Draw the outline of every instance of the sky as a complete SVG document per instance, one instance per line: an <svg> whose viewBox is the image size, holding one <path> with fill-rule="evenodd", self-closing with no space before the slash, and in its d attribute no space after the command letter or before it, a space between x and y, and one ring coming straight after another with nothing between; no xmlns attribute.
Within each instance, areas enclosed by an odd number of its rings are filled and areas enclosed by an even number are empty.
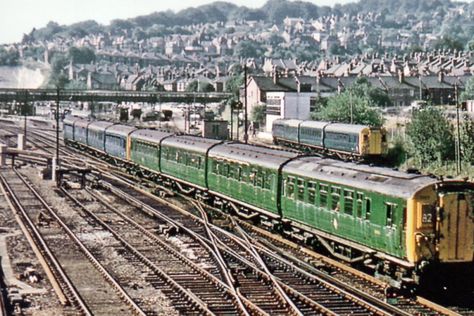
<svg viewBox="0 0 474 316"><path fill-rule="evenodd" d="M193 7L213 2L215 0L177 0L173 1L159 0L0 0L0 44L17 42L21 41L23 34L31 31L33 27L39 28L43 27L50 21L54 21L60 24L69 24L86 20L95 20L103 24L107 24L114 19L122 19L134 17L140 15L145 15L157 11L171 10L176 11L189 7ZM253 8L261 7L267 0L226 0L228 2ZM319 5L327 5L332 6L337 3L346 3L356 0L306 0Z"/></svg>

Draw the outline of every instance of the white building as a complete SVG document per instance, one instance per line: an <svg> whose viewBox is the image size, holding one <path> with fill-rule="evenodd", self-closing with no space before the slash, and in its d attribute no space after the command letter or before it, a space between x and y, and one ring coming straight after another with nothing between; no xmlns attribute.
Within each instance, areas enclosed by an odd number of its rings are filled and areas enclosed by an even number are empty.
<svg viewBox="0 0 474 316"><path fill-rule="evenodd" d="M316 78L312 77L291 77L279 78L275 73L273 77L257 76L251 76L248 81L247 86L247 100L249 113L252 113L253 106L266 105L266 123L265 132L271 132L272 124L275 119L299 119L304 120L309 119L311 106L316 102L319 93L317 89Z"/></svg>

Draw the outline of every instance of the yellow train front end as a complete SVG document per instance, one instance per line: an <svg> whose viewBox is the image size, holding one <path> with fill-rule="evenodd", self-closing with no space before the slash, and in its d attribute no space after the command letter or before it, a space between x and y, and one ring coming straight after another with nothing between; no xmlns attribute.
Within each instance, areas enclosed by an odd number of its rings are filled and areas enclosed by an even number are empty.
<svg viewBox="0 0 474 316"><path fill-rule="evenodd" d="M409 200L407 212L406 239L407 257L410 262L416 263L424 260L429 261L434 260L444 263L467 262L474 262L474 183L459 181L449 181L428 186L415 194L413 198Z"/></svg>
<svg viewBox="0 0 474 316"><path fill-rule="evenodd" d="M430 185L417 192L408 202L406 217L406 240L407 260L417 266L417 272L421 277L420 283L422 291L426 296L446 300L459 299L464 294L474 290L474 223L474 182L454 181L445 181Z"/></svg>
<svg viewBox="0 0 474 316"><path fill-rule="evenodd" d="M361 148L361 156L382 156L386 154L388 149L387 139L386 134L386 130L381 127L379 128L365 128L360 132L359 139L360 145L359 143L359 148Z"/></svg>

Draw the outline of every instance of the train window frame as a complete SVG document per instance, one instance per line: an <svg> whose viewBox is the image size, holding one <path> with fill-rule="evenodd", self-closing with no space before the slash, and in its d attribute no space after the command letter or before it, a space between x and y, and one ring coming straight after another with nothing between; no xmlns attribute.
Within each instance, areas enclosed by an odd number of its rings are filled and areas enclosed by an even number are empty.
<svg viewBox="0 0 474 316"><path fill-rule="evenodd" d="M319 187L319 197L320 207L327 209L328 203L328 194L329 186L325 184L320 184Z"/></svg>
<svg viewBox="0 0 474 316"><path fill-rule="evenodd" d="M305 199L305 183L306 181L304 179L298 178L296 182L296 185L298 189L297 192L296 197L297 195L297 200L302 201L306 200Z"/></svg>
<svg viewBox="0 0 474 316"><path fill-rule="evenodd" d="M316 204L316 199L317 195L316 194L317 187L317 183L313 181L308 181L307 185L308 195L308 200L307 198L308 203L313 205Z"/></svg>
<svg viewBox="0 0 474 316"><path fill-rule="evenodd" d="M250 181L251 185L256 186L257 179L256 179L258 175L258 170L254 169L251 169L249 173L249 183Z"/></svg>
<svg viewBox="0 0 474 316"><path fill-rule="evenodd" d="M392 202L386 202L384 203L385 207L385 226L389 226L390 227L395 225L395 214L397 206L397 204Z"/></svg>
<svg viewBox="0 0 474 316"><path fill-rule="evenodd" d="M286 190L286 194L287 198L292 199L294 199L295 195L295 178L291 176L288 176L286 179L286 184L285 186Z"/></svg>
<svg viewBox="0 0 474 316"><path fill-rule="evenodd" d="M372 202L371 198L367 197L365 197L365 204L364 202L365 210L365 219L366 221L370 221L371 219L372 206Z"/></svg>
<svg viewBox="0 0 474 316"><path fill-rule="evenodd" d="M354 194L355 194L353 190L344 189L344 194L343 213L347 215L351 215L352 216L354 212ZM350 201L350 204L347 203ZM351 205L350 206L350 207L347 206Z"/></svg>
<svg viewBox="0 0 474 316"><path fill-rule="evenodd" d="M331 186L330 190L331 192L331 201L330 205L331 207L331 211L339 212L341 207L340 199L341 195L341 188L336 186Z"/></svg>
<svg viewBox="0 0 474 316"><path fill-rule="evenodd" d="M356 195L356 202L355 213L356 217L361 219L362 218L363 208L364 193L360 192L357 192Z"/></svg>
<svg viewBox="0 0 474 316"><path fill-rule="evenodd" d="M268 171L264 173L264 189L269 190L271 190L272 186L273 178L273 173L270 171Z"/></svg>

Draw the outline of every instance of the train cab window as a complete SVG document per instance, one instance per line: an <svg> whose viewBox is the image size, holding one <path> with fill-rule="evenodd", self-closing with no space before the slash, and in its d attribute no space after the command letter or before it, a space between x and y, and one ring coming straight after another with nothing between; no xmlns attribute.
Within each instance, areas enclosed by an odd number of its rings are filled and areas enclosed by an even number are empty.
<svg viewBox="0 0 474 316"><path fill-rule="evenodd" d="M362 218L363 199L363 193L357 193L356 198L356 215L358 218Z"/></svg>
<svg viewBox="0 0 474 316"><path fill-rule="evenodd" d="M366 198L365 201L366 210L365 215L365 220L368 220L369 221L371 217L371 200L370 198Z"/></svg>
<svg viewBox="0 0 474 316"><path fill-rule="evenodd" d="M328 187L327 185L320 184L320 188L319 192L320 198L320 207L326 208L327 207L327 203Z"/></svg>
<svg viewBox="0 0 474 316"><path fill-rule="evenodd" d="M297 197L299 201L304 201L305 185L304 180L300 179L297 180L298 192Z"/></svg>
<svg viewBox="0 0 474 316"><path fill-rule="evenodd" d="M309 181L307 186L308 188L308 203L313 204L315 204L316 198L316 184L317 183Z"/></svg>
<svg viewBox="0 0 474 316"><path fill-rule="evenodd" d="M344 213L350 215L354 214L353 213L353 209L354 193L353 191L345 190L344 191Z"/></svg>
<svg viewBox="0 0 474 316"><path fill-rule="evenodd" d="M397 205L392 203L385 203L386 215L386 226L392 226L394 223L394 216L396 208Z"/></svg>
<svg viewBox="0 0 474 316"><path fill-rule="evenodd" d="M287 197L292 199L294 198L294 194L295 178L291 177L288 177L286 181L286 195Z"/></svg>

